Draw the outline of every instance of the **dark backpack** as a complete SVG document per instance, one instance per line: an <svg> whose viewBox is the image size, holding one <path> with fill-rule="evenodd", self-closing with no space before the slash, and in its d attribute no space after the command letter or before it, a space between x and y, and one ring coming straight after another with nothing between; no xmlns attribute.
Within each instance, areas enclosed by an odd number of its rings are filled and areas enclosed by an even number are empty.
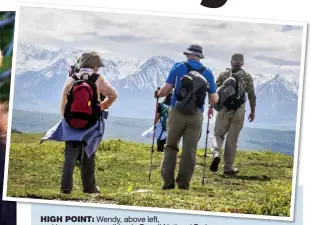
<svg viewBox="0 0 311 225"><path fill-rule="evenodd" d="M245 78L245 71L241 69L241 70L238 71L234 73L231 72L231 70L229 71L230 75L229 76L234 78L236 82L235 91L235 93L227 98L224 102L223 105L229 110L237 110L241 105L245 103L245 91L243 87L243 82Z"/></svg>
<svg viewBox="0 0 311 225"><path fill-rule="evenodd" d="M76 73L79 73L80 69L78 67L78 63L75 64L70 66L69 75L69 77L71 77L75 76ZM101 101L105 101L103 100L107 97L105 96L104 95L100 93L100 97Z"/></svg>
<svg viewBox="0 0 311 225"><path fill-rule="evenodd" d="M176 109L183 113L183 114L192 115L196 113L198 109L204 105L207 91L209 87L209 85L207 81L202 75L206 68L204 66L199 69L195 69L190 66L187 62L184 62L187 68L188 73L181 78L181 86L177 94L176 99L176 106L175 104Z"/></svg>
<svg viewBox="0 0 311 225"><path fill-rule="evenodd" d="M160 119L161 124L162 128L162 132L166 131L166 123L168 116L168 112L169 108L166 104L162 103L159 103L159 107L161 108ZM161 133L160 138L162 134L163 133Z"/></svg>
<svg viewBox="0 0 311 225"><path fill-rule="evenodd" d="M162 102L158 104L158 107L162 108L161 109L160 115L159 116L159 120L161 124L161 132L157 140L161 140L161 138L163 134L163 132L167 130L166 126L166 122L167 122L169 106L168 106Z"/></svg>
<svg viewBox="0 0 311 225"><path fill-rule="evenodd" d="M99 118L100 114L100 103L98 100L98 93L97 88L95 84L96 81L100 75L98 74L91 74L93 75L83 74L80 79L75 75L71 76L75 81L67 95L67 103L65 107L64 117L69 126L75 129L87 129L96 124ZM87 75L87 79L81 78Z"/></svg>

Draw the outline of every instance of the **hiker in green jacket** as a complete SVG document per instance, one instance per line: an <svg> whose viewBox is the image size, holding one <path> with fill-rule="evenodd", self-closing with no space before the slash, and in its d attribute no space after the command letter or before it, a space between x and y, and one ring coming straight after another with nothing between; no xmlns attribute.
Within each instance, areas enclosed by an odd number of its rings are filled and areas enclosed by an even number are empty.
<svg viewBox="0 0 311 225"><path fill-rule="evenodd" d="M233 83L229 80L234 78L235 88L234 93L225 100L221 109L217 114L214 130L214 133L212 137L212 154L213 158L210 167L210 171L217 172L220 159L220 150L222 147L226 134L226 139L224 153L224 158L223 173L226 175L234 175L239 172L238 168L234 168L233 165L235 159L238 139L241 131L244 125L246 96L247 93L251 111L248 117L250 123L255 120L256 98L252 76L243 69L244 61L244 56L239 53L232 54L231 63L231 68L227 68L226 71L221 73L216 80L217 90L218 90L226 83ZM228 88L226 92L230 92Z"/></svg>

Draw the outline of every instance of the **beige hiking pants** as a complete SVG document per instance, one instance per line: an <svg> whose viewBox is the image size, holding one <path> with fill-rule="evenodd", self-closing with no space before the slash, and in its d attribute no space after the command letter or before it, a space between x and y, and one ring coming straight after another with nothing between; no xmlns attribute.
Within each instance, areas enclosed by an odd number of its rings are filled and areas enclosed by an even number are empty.
<svg viewBox="0 0 311 225"><path fill-rule="evenodd" d="M170 108L167 121L167 140L163 155L161 167L161 174L164 181L164 186L168 186L175 183L175 176L174 176L177 160L177 156L179 143L182 137L183 138L181 158L180 157L179 171L176 179L176 183L180 186L189 186L195 167L196 159L196 153L198 142L200 135L202 127L203 119L203 114L200 109L196 114L192 115L185 115L181 113L173 107L174 108Z"/></svg>
<svg viewBox="0 0 311 225"><path fill-rule="evenodd" d="M236 152L238 139L240 132L242 129L244 124L245 110L245 104L244 104L235 111L233 110L227 111L226 107L219 112L217 114L214 130L214 134L212 137L212 152L213 158L219 156L219 152L223 145L224 140L227 133L224 154L224 172L233 170L233 163L235 159Z"/></svg>

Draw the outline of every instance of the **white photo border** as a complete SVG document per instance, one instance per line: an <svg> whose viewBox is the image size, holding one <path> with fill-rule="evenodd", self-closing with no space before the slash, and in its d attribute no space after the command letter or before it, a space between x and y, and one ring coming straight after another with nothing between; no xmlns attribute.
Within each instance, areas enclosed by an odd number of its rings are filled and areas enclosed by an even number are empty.
<svg viewBox="0 0 311 225"><path fill-rule="evenodd" d="M135 10L97 7L97 8L81 6L62 5L35 3L22 3L16 2L16 9L13 55L11 82L9 108L8 128L7 137L6 153L4 177L3 188L3 200L8 201L12 201L28 203L33 203L59 205L92 207L116 209L120 209L144 211L188 214L230 217L246 218L270 220L293 221L294 217L295 200L297 180L298 160L298 153L300 137L300 133L302 110L303 86L305 71L305 64L307 41L307 32L308 24L305 22L295 22L260 19L250 19L233 17L217 16L210 16L199 14L193 15L182 13L156 12L147 10ZM18 38L19 14L21 7L25 7L58 9L101 12L138 15L161 16L198 19L206 19L254 23L289 25L301 26L303 28L302 45L300 68L300 74L298 100L298 107L296 121L296 131L294 157L292 184L291 205L289 217L259 215L247 214L211 212L191 210L159 208L151 207L142 207L93 203L84 203L72 201L48 200L25 198L7 197L7 186L11 136L12 123L13 105L14 93L17 50Z"/></svg>

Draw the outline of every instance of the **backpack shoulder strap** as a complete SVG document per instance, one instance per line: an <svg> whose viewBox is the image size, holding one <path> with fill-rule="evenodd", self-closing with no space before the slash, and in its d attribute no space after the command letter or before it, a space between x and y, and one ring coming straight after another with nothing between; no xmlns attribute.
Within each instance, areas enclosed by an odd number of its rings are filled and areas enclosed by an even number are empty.
<svg viewBox="0 0 311 225"><path fill-rule="evenodd" d="M241 80L240 82L244 82L242 80L246 79L246 77L248 74L244 69L240 69L237 73L240 75L238 79L242 79ZM245 94L245 90L243 90L242 95L243 97ZM239 86L238 84L237 86ZM242 88L241 89L242 91Z"/></svg>
<svg viewBox="0 0 311 225"><path fill-rule="evenodd" d="M73 80L74 78L74 81L78 81L80 79L75 75L77 74L72 74L74 75L70 76Z"/></svg>
<svg viewBox="0 0 311 225"><path fill-rule="evenodd" d="M94 83L96 82L100 75L98 74L94 74L96 73L92 74L89 80Z"/></svg>
<svg viewBox="0 0 311 225"><path fill-rule="evenodd" d="M185 61L184 63L187 68L187 71L190 72L192 70L194 70L190 65L189 63Z"/></svg>
<svg viewBox="0 0 311 225"><path fill-rule="evenodd" d="M239 90L240 92L239 88L240 90L239 85L239 79L236 75L234 78L236 80L236 84L235 89L237 94L239 95ZM229 76L232 77L233 77L233 75L232 70L228 68L226 69L229 70L229 74L230 72ZM240 73L241 70L238 70L238 71L233 74L235 74Z"/></svg>
<svg viewBox="0 0 311 225"><path fill-rule="evenodd" d="M226 68L224 74L227 75L229 76L227 77L232 77L232 72L230 68Z"/></svg>
<svg viewBox="0 0 311 225"><path fill-rule="evenodd" d="M95 84L97 80L100 76L100 74L93 73L95 74L92 74L89 81L90 81ZM107 97L105 96L101 93L100 93L98 89L99 94L100 98L101 101L105 101L103 100Z"/></svg>
<svg viewBox="0 0 311 225"><path fill-rule="evenodd" d="M203 66L202 68L197 71L202 74L203 74L206 69L207 68Z"/></svg>
<svg viewBox="0 0 311 225"><path fill-rule="evenodd" d="M242 76L246 77L248 73L243 69L240 69L237 73L241 75Z"/></svg>

